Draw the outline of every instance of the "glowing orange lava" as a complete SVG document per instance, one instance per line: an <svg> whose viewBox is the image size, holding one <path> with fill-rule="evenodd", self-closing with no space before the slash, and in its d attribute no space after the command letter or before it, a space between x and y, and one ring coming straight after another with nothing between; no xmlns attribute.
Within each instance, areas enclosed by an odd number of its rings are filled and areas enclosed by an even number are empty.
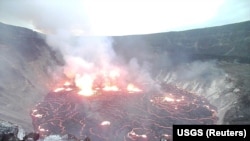
<svg viewBox="0 0 250 141"><path fill-rule="evenodd" d="M53 91L55 92L59 92L64 90L66 88L64 88L60 87L62 88L57 88Z"/></svg>
<svg viewBox="0 0 250 141"><path fill-rule="evenodd" d="M70 82L66 81L64 84L64 86L70 86L72 84Z"/></svg>
<svg viewBox="0 0 250 141"><path fill-rule="evenodd" d="M109 72L109 76L111 79L115 79L119 77L120 75L120 74L119 70L112 70Z"/></svg>
<svg viewBox="0 0 250 141"><path fill-rule="evenodd" d="M109 122L111 121L103 121L100 125L104 126L112 124Z"/></svg>
<svg viewBox="0 0 250 141"><path fill-rule="evenodd" d="M94 79L91 75L85 74L83 75L77 74L75 78L75 83L78 88L80 88L80 91L77 93L84 96L92 96L95 92L92 88L94 80Z"/></svg>
<svg viewBox="0 0 250 141"><path fill-rule="evenodd" d="M126 86L124 78L121 74L120 69L116 68L108 70L102 70L98 72L91 72L90 74L86 74L80 75L81 74L76 74L75 79L75 83L76 85L80 90L78 94L86 96L91 96L95 94L97 90L108 91L120 91L123 89L124 85ZM139 92L143 91L134 85L131 83L130 82L127 86L127 91L130 93Z"/></svg>
<svg viewBox="0 0 250 141"><path fill-rule="evenodd" d="M32 110L32 111L31 115L37 118L42 118L43 115L41 114L36 113L39 111L36 109Z"/></svg>
<svg viewBox="0 0 250 141"><path fill-rule="evenodd" d="M119 91L119 88L116 86L108 86L108 85L104 87L103 90L106 91Z"/></svg>
<svg viewBox="0 0 250 141"><path fill-rule="evenodd" d="M132 93L141 92L142 90L133 84L129 82L127 74L128 74L126 71L114 66L106 66L102 68L93 68L89 67L85 70L83 69L76 71L74 71L74 66L71 73L70 68L67 68L67 72L69 72L71 77L68 77L72 80L74 80L73 84L72 85L71 81L66 81L64 82L62 87L58 88L55 89L54 92L67 91L71 91L76 88L80 89L79 90L78 93L79 95L88 96L92 96L102 91L108 92L108 91L112 92L125 91L129 93ZM75 74L72 78L73 73L75 72ZM66 72L65 72L67 76L68 76Z"/></svg>
<svg viewBox="0 0 250 141"><path fill-rule="evenodd" d="M136 92L141 92L142 90L138 88L134 85L132 84L128 84L127 89L127 91L131 93Z"/></svg>
<svg viewBox="0 0 250 141"><path fill-rule="evenodd" d="M174 98L168 97L167 96L162 100L169 102L174 102L176 100Z"/></svg>

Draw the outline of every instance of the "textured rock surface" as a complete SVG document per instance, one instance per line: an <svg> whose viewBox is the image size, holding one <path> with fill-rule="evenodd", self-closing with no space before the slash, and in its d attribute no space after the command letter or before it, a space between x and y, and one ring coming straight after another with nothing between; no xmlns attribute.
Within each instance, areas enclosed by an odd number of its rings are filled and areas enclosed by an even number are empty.
<svg viewBox="0 0 250 141"><path fill-rule="evenodd" d="M53 84L53 80L51 72L55 69L56 66L60 64L55 57L52 50L48 47L42 37L36 33L30 30L22 28L6 25L0 23L0 90L0 119L17 123L27 130L33 131L32 130L31 118L29 116L30 111L33 105L37 103L48 91L50 86Z"/></svg>
<svg viewBox="0 0 250 141"><path fill-rule="evenodd" d="M230 61L237 61L246 63L250 63L250 21L247 22L215 27L201 29L197 29L179 32L171 32L154 34L144 35L122 36L114 38L115 42L115 46L124 54L128 57L134 57L145 59L152 59L152 55L166 52L170 55L174 56L178 55L182 62L183 59L190 60L194 60L214 59ZM148 54L144 54L145 51Z"/></svg>
<svg viewBox="0 0 250 141"><path fill-rule="evenodd" d="M6 138L6 135L12 135L17 138L21 140L24 138L25 134L25 132L23 128L19 126L12 123L6 121L0 120L0 140L4 140L2 139Z"/></svg>
<svg viewBox="0 0 250 141"><path fill-rule="evenodd" d="M162 69L161 78L165 78L166 82L170 82L181 87L198 92L213 85L224 84L224 79L227 83L229 88L224 90L222 95L218 95L218 89L209 90L216 93L210 96L211 103L220 107L222 116L221 123L249 123L250 115L249 103L250 99L249 93L250 75L250 21L246 22L218 27L202 29L198 29L180 32L174 32L144 35L114 37L114 48L119 56L123 56L127 60L136 57L141 65L146 60L151 66L151 71L153 76L159 76ZM0 118L20 125L29 132L32 129L31 120L29 113L32 107L48 93L50 87L54 84L53 71L58 65L62 65L63 61L56 56L55 52L51 50L45 42L43 36L27 29L6 25L0 23L0 114ZM179 69L188 64L197 68L204 62L208 62L214 60L214 65L206 66L211 73L214 69L220 69L223 71L222 84L210 80L207 86L203 78L211 75L213 79L222 74L216 71L216 75L208 73L200 73L201 76L196 79L191 83L178 82L179 79L174 79L173 75L168 75L174 72L179 72L183 74ZM186 70L186 72L191 72L195 70L191 68ZM199 63L196 61L202 61Z"/></svg>
<svg viewBox="0 0 250 141"><path fill-rule="evenodd" d="M151 65L152 73L159 81L163 81L169 84L172 84L208 98L210 102L218 108L218 113L220 118L219 123L250 123L249 104L250 98L249 97L250 90L248 86L250 85L250 21L247 22L215 27L178 32L158 33L159 34L139 35L114 37L114 44L116 52L127 60L134 57L137 58L139 63L142 64L146 62Z"/></svg>
<svg viewBox="0 0 250 141"><path fill-rule="evenodd" d="M32 113L33 124L36 132L40 133L41 136L46 136L52 134L70 134L80 139L88 137L94 141L143 141L157 141L165 136L171 138L172 132L172 124L213 124L217 122L216 112L216 108L212 105L204 98L187 92L172 86L163 84L162 86L162 92L155 90L151 90L147 92L129 93L126 91L118 91L114 92L100 91L95 96L89 97L85 97L77 94L78 91L75 86L66 86L71 89L70 91L64 90L56 92L50 92L43 101L38 104L34 109Z"/></svg>

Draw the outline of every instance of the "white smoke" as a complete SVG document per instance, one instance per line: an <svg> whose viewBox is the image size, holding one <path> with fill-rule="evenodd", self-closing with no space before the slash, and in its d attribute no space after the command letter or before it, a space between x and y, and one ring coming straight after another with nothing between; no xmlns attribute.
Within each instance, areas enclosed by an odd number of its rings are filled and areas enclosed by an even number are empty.
<svg viewBox="0 0 250 141"><path fill-rule="evenodd" d="M35 28L36 29L46 34L46 40L49 46L53 47L53 49L61 53L66 64L60 71L62 71L70 78L74 78L76 74L88 73L92 75L96 75L97 74L92 72L97 72L101 69L110 69L117 64L119 64L118 60L119 60L112 46L113 41L112 37L108 36L95 36L96 31L94 11L90 14L91 9L89 9L90 3L86 1L78 0L73 2L68 0L62 2L58 0L48 1L42 1L40 0L31 2L27 0L25 0L19 5L12 2L2 2L5 6L3 11L9 11L11 16L23 20L30 21ZM132 77L128 80L134 80L140 83L144 80L151 80L145 64L142 64L142 67L138 66L133 68L128 65L130 67L118 66L125 71L130 71L125 74ZM12 10L14 7L16 11ZM134 63L138 64L135 60ZM130 73L133 72L134 74Z"/></svg>
<svg viewBox="0 0 250 141"><path fill-rule="evenodd" d="M114 57L114 53L112 47L112 39L108 37L86 37L89 35L93 35L94 27L90 23L88 10L88 2L80 0L76 0L73 2L68 0L62 1L56 0L48 1L40 0L34 1L24 0L20 3L16 3L15 1L1 1L0 11L0 15L6 19L13 21L20 22L25 22L31 24L33 28L46 34L47 42L50 46L54 47L62 52L64 56L84 57L85 60L94 61L103 58L110 60Z"/></svg>
<svg viewBox="0 0 250 141"><path fill-rule="evenodd" d="M64 32L59 32L61 33L51 35L47 35L47 43L58 50L62 53L66 62L66 68L71 68L72 73L75 73L81 71L87 71L92 68L96 65L99 67L105 63L111 63L111 62L115 57L115 53L112 47L112 38L110 37L104 37L82 36L70 36L70 33Z"/></svg>
<svg viewBox="0 0 250 141"><path fill-rule="evenodd" d="M177 86L178 88L186 90L200 96L204 97L209 100L209 102L218 108L218 116L219 118L218 123L222 123L224 116L225 111L237 101L237 94L236 94L239 90L235 84L235 78L231 76L227 73L220 67L220 63L216 61L194 61L189 63L180 65L172 70L163 70L157 75L156 79L161 82Z"/></svg>
<svg viewBox="0 0 250 141"><path fill-rule="evenodd" d="M6 7L2 7L6 10L7 8L11 16L23 20L30 21L35 28L36 29L46 34L46 40L49 46L62 53L66 63L66 67L65 68L69 67L73 69L73 73L80 71L85 71L92 66L97 65L103 65L105 61L105 63L110 63L115 56L112 46L112 37L97 36L93 37L92 27L89 23L89 19L85 12L86 6L86 1L77 0L73 2L67 0L63 2L57 0L49 1L32 1L24 0L19 6L13 2L3 2ZM15 11L10 9L15 9Z"/></svg>

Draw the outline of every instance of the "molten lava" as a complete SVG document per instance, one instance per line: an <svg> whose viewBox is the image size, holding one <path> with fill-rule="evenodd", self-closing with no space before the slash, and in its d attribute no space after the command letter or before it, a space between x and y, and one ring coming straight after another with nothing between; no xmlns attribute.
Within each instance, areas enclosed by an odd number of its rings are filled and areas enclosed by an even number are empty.
<svg viewBox="0 0 250 141"><path fill-rule="evenodd" d="M101 90L108 91L119 91L119 88L116 86L111 86L105 85L107 86L103 86L105 87Z"/></svg>
<svg viewBox="0 0 250 141"><path fill-rule="evenodd" d="M139 94L127 94L133 91L138 92L141 90L132 84L128 84L126 88L117 92L109 92L94 88L89 91L98 94L90 98L83 97L78 94L79 89L76 85L68 83L68 85L63 85L63 90L55 92L55 91L48 93L44 100L36 105L30 113L35 131L39 133L43 137L53 134L71 134L80 139L88 137L94 141L154 141L171 139L172 129L172 125L177 123L184 124L213 124L218 120L215 107L209 103L206 99L193 94L170 85L165 84L161 86L162 93L156 90L148 92L144 91ZM83 78L88 78L85 74ZM80 90L80 92L89 92ZM67 89L71 89L71 91L67 91Z"/></svg>
<svg viewBox="0 0 250 141"><path fill-rule="evenodd" d="M104 121L100 124L103 126L110 125L111 124L110 121Z"/></svg>
<svg viewBox="0 0 250 141"><path fill-rule="evenodd" d="M80 76L82 75L77 74L75 78L75 83L78 88L80 88L80 92L79 90L78 94L86 96L90 96L94 94L95 92L92 88L94 80L94 79L91 75L87 75L87 74Z"/></svg>
<svg viewBox="0 0 250 141"><path fill-rule="evenodd" d="M138 88L134 85L132 84L128 84L127 89L128 92L131 93L137 92L141 92L142 90Z"/></svg>
<svg viewBox="0 0 250 141"><path fill-rule="evenodd" d="M74 84L72 84L68 81L66 81L63 85L63 87L61 87L54 89L54 92L69 91L74 90L69 86L75 86L79 89L78 94L81 95L89 97L94 95L101 91L110 92L127 91L125 92L131 93L135 93L142 92L142 89L139 88L127 80L124 75L121 74L121 70L116 68L113 69L108 70L104 70L106 69L97 72L93 71L93 72L84 73L80 74L80 73L75 74L74 79Z"/></svg>
<svg viewBox="0 0 250 141"><path fill-rule="evenodd" d="M55 92L59 92L64 90L64 88L60 87L61 88L57 88L53 91Z"/></svg>
<svg viewBox="0 0 250 141"><path fill-rule="evenodd" d="M209 124L216 123L217 120L215 108L205 99L173 86L166 84L161 84L161 91L154 89L148 92L146 88L141 85L145 83L140 82L128 75L125 70L114 67L108 67L103 67L94 69L90 67L66 74L70 80L61 83L59 87L50 92L41 103L37 104L31 112L32 122L35 130L43 137L53 134L71 134L80 139L87 137L94 141L143 141L166 140L171 137L172 131L172 125L177 123L186 124Z"/></svg>
<svg viewBox="0 0 250 141"><path fill-rule="evenodd" d="M64 86L70 86L72 84L70 82L66 81L64 84Z"/></svg>

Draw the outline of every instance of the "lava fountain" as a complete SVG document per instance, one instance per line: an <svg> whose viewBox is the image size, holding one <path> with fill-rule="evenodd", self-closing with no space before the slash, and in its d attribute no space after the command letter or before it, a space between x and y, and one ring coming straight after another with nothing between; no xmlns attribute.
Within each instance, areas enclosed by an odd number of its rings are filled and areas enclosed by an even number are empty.
<svg viewBox="0 0 250 141"><path fill-rule="evenodd" d="M90 73L83 73L75 74L73 80L66 80L60 87L56 88L47 95L44 100L36 105L33 109L31 113L34 129L44 137L53 134L70 134L80 139L88 137L94 141L108 141L112 140L117 141L146 141L159 140L163 138L171 138L173 124L212 124L217 121L216 112L216 108L209 103L206 99L173 86L165 84L161 84L161 90L157 89L147 90L147 85L135 85L138 83L129 80L120 68L114 67L110 70L105 70L93 71Z"/></svg>

